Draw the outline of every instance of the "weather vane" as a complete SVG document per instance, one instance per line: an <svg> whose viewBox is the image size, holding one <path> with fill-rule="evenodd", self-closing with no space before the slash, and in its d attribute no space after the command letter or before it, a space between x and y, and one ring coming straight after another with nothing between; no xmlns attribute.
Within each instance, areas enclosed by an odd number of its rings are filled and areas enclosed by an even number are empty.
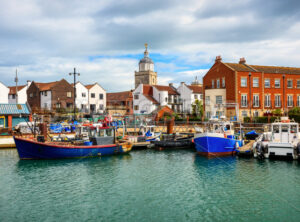
<svg viewBox="0 0 300 222"><path fill-rule="evenodd" d="M146 50L147 50L148 44L146 42L145 45Z"/></svg>

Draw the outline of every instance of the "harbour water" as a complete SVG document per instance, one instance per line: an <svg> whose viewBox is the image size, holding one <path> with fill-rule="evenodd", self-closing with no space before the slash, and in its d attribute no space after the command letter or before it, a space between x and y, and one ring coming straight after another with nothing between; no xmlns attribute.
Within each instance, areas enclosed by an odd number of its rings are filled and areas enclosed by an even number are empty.
<svg viewBox="0 0 300 222"><path fill-rule="evenodd" d="M127 155L97 158L84 159L20 161L15 149L0 150L0 221L300 221L300 163L296 161L243 159L235 157L229 157L210 159L198 156L193 151L158 151L152 150L134 151Z"/></svg>

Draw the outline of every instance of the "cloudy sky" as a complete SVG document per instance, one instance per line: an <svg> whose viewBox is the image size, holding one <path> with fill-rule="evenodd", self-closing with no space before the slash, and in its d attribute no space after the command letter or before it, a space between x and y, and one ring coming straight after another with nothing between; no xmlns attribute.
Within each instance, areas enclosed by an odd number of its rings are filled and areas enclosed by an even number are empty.
<svg viewBox="0 0 300 222"><path fill-rule="evenodd" d="M240 57L245 57L248 64L287 66L300 67L300 1L296 0L192 0L81 0L0 0L0 81L8 85L14 85L13 79L16 68L19 72L19 79L22 85L27 79L44 82L58 80L62 78L72 81L68 74L75 66L81 74L79 80L86 84L98 81L107 91L120 91L134 88L134 71L138 69L138 60L143 57L144 43L148 42L150 55L154 61L160 84L175 83L192 81L196 75L201 78L213 63L216 56L220 54L225 62L238 62Z"/></svg>

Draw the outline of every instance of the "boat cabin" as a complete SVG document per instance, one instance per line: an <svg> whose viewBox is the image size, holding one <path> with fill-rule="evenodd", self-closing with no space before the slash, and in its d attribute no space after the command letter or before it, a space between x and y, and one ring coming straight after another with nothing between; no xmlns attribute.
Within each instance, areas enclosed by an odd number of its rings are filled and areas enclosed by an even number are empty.
<svg viewBox="0 0 300 222"><path fill-rule="evenodd" d="M92 145L101 145L114 144L115 142L115 129L112 127L91 127L88 129L88 133L90 141L94 144Z"/></svg>
<svg viewBox="0 0 300 222"><path fill-rule="evenodd" d="M272 140L272 141L276 142L285 143L289 143L293 141L294 139L298 139L299 126L298 123L294 122L286 121L282 122L277 121L277 122L271 124Z"/></svg>

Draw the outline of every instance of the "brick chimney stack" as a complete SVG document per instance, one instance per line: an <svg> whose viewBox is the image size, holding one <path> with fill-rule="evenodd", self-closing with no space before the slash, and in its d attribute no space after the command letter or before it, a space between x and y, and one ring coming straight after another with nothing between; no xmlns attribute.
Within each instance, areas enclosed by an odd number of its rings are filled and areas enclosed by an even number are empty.
<svg viewBox="0 0 300 222"><path fill-rule="evenodd" d="M239 64L246 64L246 61L244 57L240 58Z"/></svg>
<svg viewBox="0 0 300 222"><path fill-rule="evenodd" d="M216 56L215 62L221 62L222 60L221 56L219 55L220 56Z"/></svg>

